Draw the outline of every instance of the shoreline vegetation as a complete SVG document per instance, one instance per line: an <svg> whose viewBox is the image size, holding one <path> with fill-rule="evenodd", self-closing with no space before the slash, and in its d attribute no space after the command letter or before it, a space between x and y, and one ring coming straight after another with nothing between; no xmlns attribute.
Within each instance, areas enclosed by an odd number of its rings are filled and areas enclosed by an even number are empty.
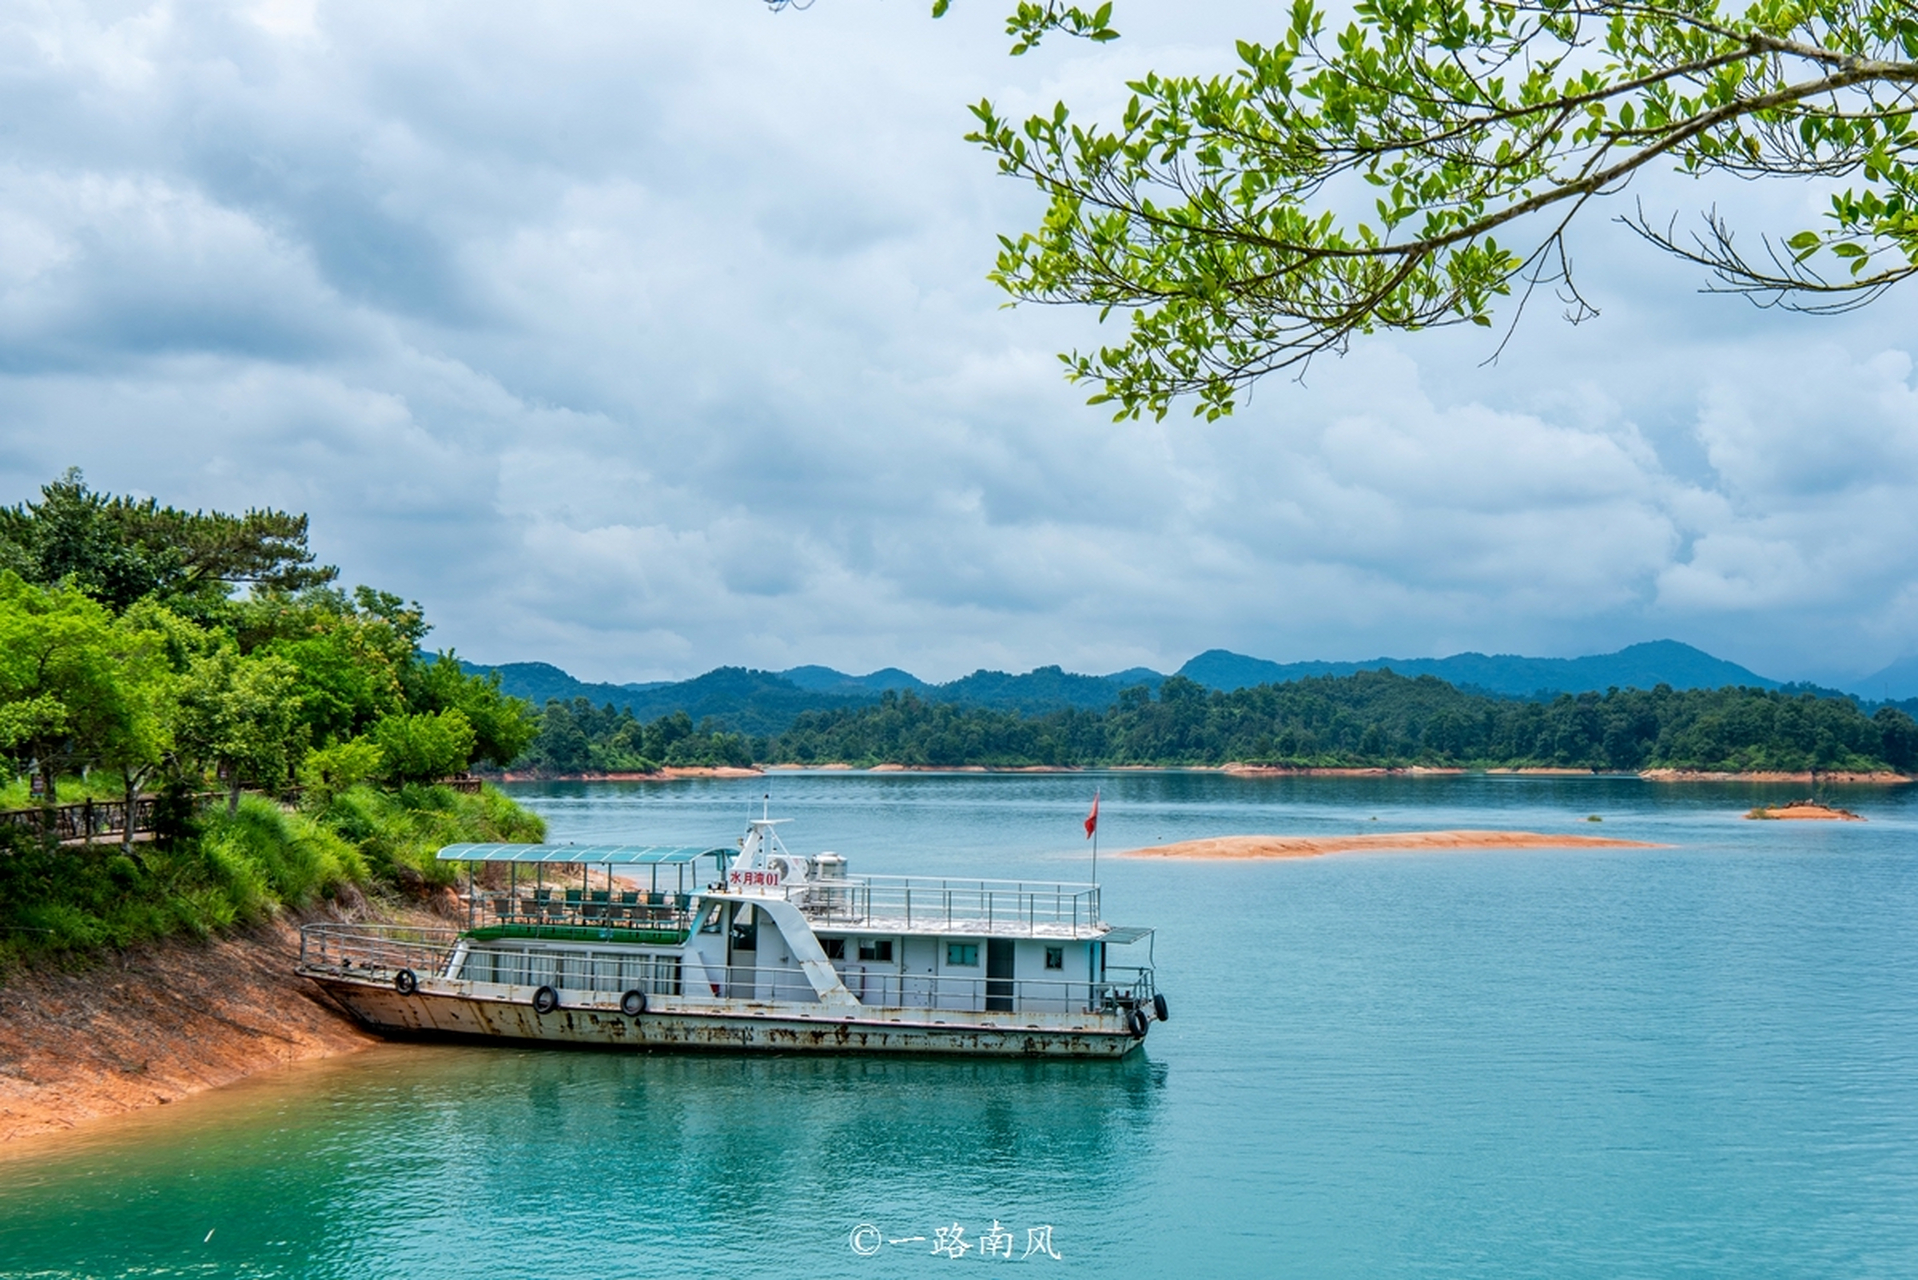
<svg viewBox="0 0 1918 1280"><path fill-rule="evenodd" d="M537 770L510 771L486 776L501 783L548 782L666 782L689 778L743 778L790 772L1021 774L1068 774L1089 772L1211 772L1248 779L1301 777L1386 778L1465 776L1471 774L1570 778L1593 777L1633 777L1647 781L1671 783L1708 782L1843 785L1896 785L1914 782L1913 775L1892 771L1759 771L1737 772L1669 769L1622 771L1544 767L1519 768L1493 767L1482 768L1403 766L1342 767L1251 765L1233 761L1222 765L911 765L888 763L869 765L841 762L813 764L775 763L742 767L663 768L653 771L555 773Z"/></svg>
<svg viewBox="0 0 1918 1280"><path fill-rule="evenodd" d="M540 714L538 734L508 769L514 777L662 777L686 768L858 768L874 770L1059 771L1092 768L1212 768L1253 776L1407 776L1478 771L1554 776L1629 774L1660 781L1903 782L1918 772L1918 722L1898 706L1881 706L1871 715L1849 697L1738 687L1678 690L1665 685L1529 700L1458 688L1429 675L1410 678L1379 670L1217 692L1175 675L1157 688L1129 687L1106 709L1065 708L1043 713L929 702L912 693L886 692L876 704L799 713L781 733L752 737L711 718L696 723L683 711L646 722L609 704L549 701Z"/></svg>

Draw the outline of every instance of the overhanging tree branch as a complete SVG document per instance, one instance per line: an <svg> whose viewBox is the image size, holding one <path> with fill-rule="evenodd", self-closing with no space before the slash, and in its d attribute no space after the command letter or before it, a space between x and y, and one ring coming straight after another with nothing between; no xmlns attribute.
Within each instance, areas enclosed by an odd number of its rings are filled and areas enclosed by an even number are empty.
<svg viewBox="0 0 1918 1280"><path fill-rule="evenodd" d="M1491 321L1499 300L1557 278L1580 316L1590 313L1572 278L1564 237L1572 218L1656 161L1693 175L1854 180L1834 197L1822 226L1793 233L1754 263L1735 249L1730 224L1712 209L1704 233L1683 242L1638 214L1623 219L1651 243L1713 273L1709 289L1821 314L1865 304L1918 270L1918 135L1911 123L1918 78L1918 9L1908 0L1768 1L1734 12L1712 0L1654 5L1586 0L1362 0L1355 20L1328 37L1323 14L1310 0L1293 0L1283 36L1271 46L1241 42L1234 71L1210 77L1143 77L1115 126L1079 125L1065 104L1016 124L981 102L972 139L998 158L1001 172L1033 183L1048 203L1037 228L1004 238L992 278L1020 301L1085 305L1130 317L1124 343L1062 357L1069 373L1124 416L1164 415L1178 397L1196 397L1195 412L1217 418L1257 379L1345 346L1353 334ZM1109 13L1023 4L1008 22L1025 49L1050 30L1110 38Z"/></svg>

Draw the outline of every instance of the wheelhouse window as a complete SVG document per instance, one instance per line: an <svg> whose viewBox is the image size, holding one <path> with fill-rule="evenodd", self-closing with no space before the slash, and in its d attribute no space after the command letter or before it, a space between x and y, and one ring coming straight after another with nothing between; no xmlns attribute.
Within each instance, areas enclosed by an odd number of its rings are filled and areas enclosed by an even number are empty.
<svg viewBox="0 0 1918 1280"><path fill-rule="evenodd" d="M893 944L891 939L862 939L858 945L857 956L860 961L890 963L893 959Z"/></svg>
<svg viewBox="0 0 1918 1280"><path fill-rule="evenodd" d="M1044 965L1047 970L1063 970L1064 964L1064 948L1060 946L1047 946L1045 950Z"/></svg>
<svg viewBox="0 0 1918 1280"><path fill-rule="evenodd" d="M820 941L827 957L833 960L845 960L846 944L846 939L842 937L821 937Z"/></svg>
<svg viewBox="0 0 1918 1280"><path fill-rule="evenodd" d="M972 943L949 942L947 948L947 965L959 967L977 967L979 963L979 944Z"/></svg>

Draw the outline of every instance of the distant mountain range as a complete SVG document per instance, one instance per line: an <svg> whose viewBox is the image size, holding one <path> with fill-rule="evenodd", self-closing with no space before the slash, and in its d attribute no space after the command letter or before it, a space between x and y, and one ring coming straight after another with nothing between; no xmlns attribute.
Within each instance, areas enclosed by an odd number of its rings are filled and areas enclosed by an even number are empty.
<svg viewBox="0 0 1918 1280"><path fill-rule="evenodd" d="M1775 689L1782 684L1681 642L1662 640L1633 645L1611 654L1563 659L1465 653L1437 659L1377 659L1365 662L1305 662L1282 664L1219 650L1208 651L1186 663L1179 673L1211 688L1228 690L1262 684L1388 668L1404 676L1433 675L1454 685L1507 696L1527 697L1542 693L1602 691L1608 688L1651 688L1662 682L1676 688L1713 688L1739 686Z"/></svg>
<svg viewBox="0 0 1918 1280"><path fill-rule="evenodd" d="M1918 656L1908 656L1867 677L1855 681L1847 686L1850 691L1867 700L1907 700L1918 699Z"/></svg>
<svg viewBox="0 0 1918 1280"><path fill-rule="evenodd" d="M1099 709L1109 706L1124 688L1142 685L1155 689L1170 677L1143 667L1105 675L1072 674L1052 665L1021 674L982 670L945 684L929 683L895 667L856 676L815 664L774 672L724 666L687 681L616 684L583 682L548 663L466 664L468 671L499 670L505 691L542 705L550 699L586 698L596 706L613 704L647 721L683 710L697 721L710 717L736 730L760 735L781 732L800 712L862 706L878 701L888 690L911 691L926 700L1038 713L1069 707ZM1529 697L1633 687L1716 688L1731 685L1772 689L1789 687L1682 643L1666 640L1636 644L1611 654L1564 659L1466 653L1438 659L1377 659L1365 662L1273 662L1218 649L1191 659L1176 673L1209 688L1223 690L1386 668L1407 676L1432 675L1458 686L1510 697ZM1918 684L1918 660L1910 660L1911 673L1897 677L1897 665L1880 674L1895 699L1904 683ZM1886 697L1878 688L1858 688L1868 698Z"/></svg>

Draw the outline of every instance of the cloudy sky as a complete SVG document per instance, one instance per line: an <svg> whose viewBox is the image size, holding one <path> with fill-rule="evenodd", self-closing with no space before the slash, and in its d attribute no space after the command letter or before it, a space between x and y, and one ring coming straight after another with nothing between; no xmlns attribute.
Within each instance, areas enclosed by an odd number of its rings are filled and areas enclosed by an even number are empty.
<svg viewBox="0 0 1918 1280"><path fill-rule="evenodd" d="M272 505L310 512L322 558L427 605L437 641L483 661L546 659L594 680L672 679L719 665L903 666L927 678L1056 662L1076 670L1169 668L1215 645L1284 660L1485 651L1574 656L1669 635L1781 678L1845 679L1918 650L1918 288L1847 319L1807 319L1698 295L1699 277L1595 217L1574 245L1582 281L1603 315L1576 329L1537 306L1496 365L1481 330L1368 340L1299 382L1271 381L1231 420L1114 424L1059 379L1053 352L1100 337L1086 314L1002 306L985 279L998 234L1029 223L1036 200L964 141L968 102L1109 109L1127 75L1228 67L1233 37L1266 34L1279 5L1121 3L1115 45L1058 42L1007 59L1000 0L962 0L938 23L923 0L819 0L806 12L769 13L760 0L178 4L10 0L0 17L0 496L13 503L70 464L98 487L198 506ZM1701 189L1664 176L1632 188L1656 215L1717 201L1753 232L1811 224L1815 190Z"/></svg>

